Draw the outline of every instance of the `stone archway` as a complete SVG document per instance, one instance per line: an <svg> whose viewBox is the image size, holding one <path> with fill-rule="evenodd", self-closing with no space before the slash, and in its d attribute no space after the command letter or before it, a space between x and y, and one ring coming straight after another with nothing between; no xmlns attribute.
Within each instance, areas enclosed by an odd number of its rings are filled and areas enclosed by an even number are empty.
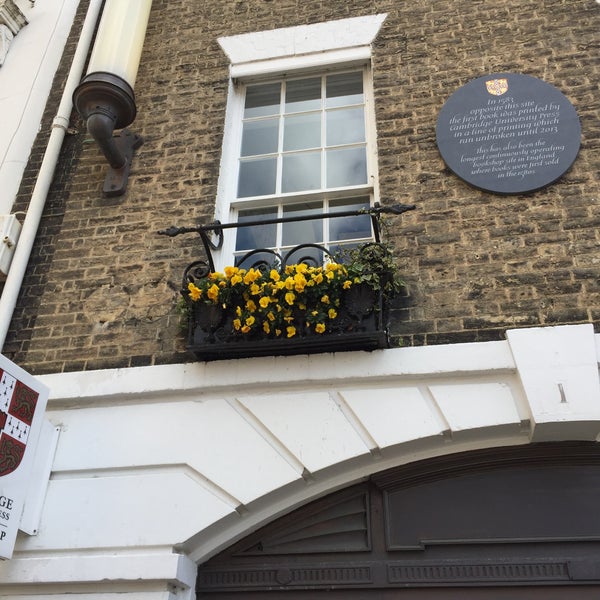
<svg viewBox="0 0 600 600"><path fill-rule="evenodd" d="M596 508L600 494L600 443L565 442L475 451L422 461L371 476L369 480L321 498L273 522L199 567L197 589L198 599L243 600L258 598L297 600L395 598L413 599L544 600L599 597L600 587L600 514Z"/></svg>

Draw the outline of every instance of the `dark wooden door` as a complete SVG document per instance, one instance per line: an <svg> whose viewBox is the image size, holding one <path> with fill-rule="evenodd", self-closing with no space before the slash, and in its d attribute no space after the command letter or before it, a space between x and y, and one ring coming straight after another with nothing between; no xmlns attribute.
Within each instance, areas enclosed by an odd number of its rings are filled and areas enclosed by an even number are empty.
<svg viewBox="0 0 600 600"><path fill-rule="evenodd" d="M269 525L199 567L197 590L199 600L306 599L495 600L554 600L600 598L600 444L566 443L479 451L430 460L373 475L368 481L335 493L303 507Z"/></svg>

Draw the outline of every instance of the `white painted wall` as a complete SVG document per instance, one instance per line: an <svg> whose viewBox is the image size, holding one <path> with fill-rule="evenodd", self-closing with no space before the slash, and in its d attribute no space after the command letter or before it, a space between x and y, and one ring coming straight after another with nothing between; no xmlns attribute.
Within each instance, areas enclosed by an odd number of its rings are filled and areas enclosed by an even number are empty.
<svg viewBox="0 0 600 600"><path fill-rule="evenodd" d="M0 214L10 214L33 143L38 132L49 92L80 0L40 0L32 8L29 0L15 0L15 4L20 8L29 22L17 35L11 43L3 65L0 68Z"/></svg>
<svg viewBox="0 0 600 600"><path fill-rule="evenodd" d="M39 378L51 389L47 417L61 432L37 536L19 535L13 560L0 565L0 598L44 598L51 592L70 598L131 598L143 600L193 598L195 566L249 532L301 504L384 469L443 454L488 447L523 444L541 440L595 440L600 434L599 338L590 325L511 330L508 341L293 357L279 357L50 375Z"/></svg>

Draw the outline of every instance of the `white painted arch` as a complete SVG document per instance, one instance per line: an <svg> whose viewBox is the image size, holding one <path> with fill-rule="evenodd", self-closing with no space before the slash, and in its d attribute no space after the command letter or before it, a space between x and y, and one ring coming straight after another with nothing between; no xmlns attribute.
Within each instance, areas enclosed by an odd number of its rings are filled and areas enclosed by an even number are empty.
<svg viewBox="0 0 600 600"><path fill-rule="evenodd" d="M598 374L600 340L590 325L511 330L506 341L312 356L266 358L41 376L51 390L48 418L61 432L37 536L20 535L13 560L0 565L0 597L42 597L59 586L72 600L103 592L110 598L192 598L196 566L250 532L302 504L385 469L436 456L468 450L554 440L596 440L600 432L600 384Z"/></svg>

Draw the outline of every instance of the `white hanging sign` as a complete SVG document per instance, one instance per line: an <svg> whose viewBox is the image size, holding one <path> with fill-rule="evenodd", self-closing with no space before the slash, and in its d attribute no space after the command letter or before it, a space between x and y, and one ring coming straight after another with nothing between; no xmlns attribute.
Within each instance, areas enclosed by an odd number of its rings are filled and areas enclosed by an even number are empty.
<svg viewBox="0 0 600 600"><path fill-rule="evenodd" d="M48 395L48 388L0 354L0 559L10 559L12 555L27 493L37 445L43 421Z"/></svg>

